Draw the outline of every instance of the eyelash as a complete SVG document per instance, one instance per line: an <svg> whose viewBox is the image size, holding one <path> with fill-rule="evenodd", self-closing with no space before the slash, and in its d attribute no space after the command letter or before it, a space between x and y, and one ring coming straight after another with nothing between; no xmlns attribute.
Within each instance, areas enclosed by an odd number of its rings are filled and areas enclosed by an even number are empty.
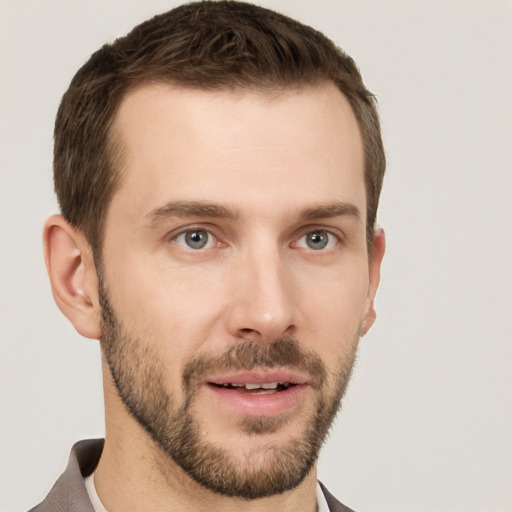
<svg viewBox="0 0 512 512"><path fill-rule="evenodd" d="M179 245L186 246L186 241L182 244L177 241L181 237L185 237L190 234L191 235L194 233L206 233L210 240L207 241L206 244L207 245L211 244L212 237L214 241L217 240L217 246L219 242L217 238L212 232L212 231L206 228L197 226L199 227L190 227L184 230L173 236L172 235L171 241ZM213 245L210 245L210 247L203 247L195 248L188 246L186 248L193 251L197 251L203 249L207 249L212 247L216 244L213 241Z"/></svg>
<svg viewBox="0 0 512 512"><path fill-rule="evenodd" d="M309 229L300 236L292 245L296 247L317 252L327 252L333 249L338 246L341 242L340 236L334 233L328 229L319 227L317 228ZM300 241L311 235L316 235L327 236L327 240L325 246L315 249L311 247L299 247L298 245Z"/></svg>

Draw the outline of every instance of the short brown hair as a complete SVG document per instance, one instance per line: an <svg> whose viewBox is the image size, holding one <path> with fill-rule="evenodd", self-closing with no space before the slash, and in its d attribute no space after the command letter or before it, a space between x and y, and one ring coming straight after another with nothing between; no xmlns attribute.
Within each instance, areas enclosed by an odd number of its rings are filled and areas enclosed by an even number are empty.
<svg viewBox="0 0 512 512"><path fill-rule="evenodd" d="M385 158L374 97L365 87L354 61L320 32L268 9L238 1L204 1L183 5L140 24L127 35L99 49L76 74L62 100L55 123L54 168L55 189L62 212L67 221L83 232L98 257L101 250L104 223L111 198L120 180L120 171L115 158L118 153L111 128L120 103L128 91L143 84L161 82L208 90L231 89L253 89L274 91L285 88L332 81L348 99L359 124L364 147L367 206L367 239L371 243L385 167Z"/></svg>

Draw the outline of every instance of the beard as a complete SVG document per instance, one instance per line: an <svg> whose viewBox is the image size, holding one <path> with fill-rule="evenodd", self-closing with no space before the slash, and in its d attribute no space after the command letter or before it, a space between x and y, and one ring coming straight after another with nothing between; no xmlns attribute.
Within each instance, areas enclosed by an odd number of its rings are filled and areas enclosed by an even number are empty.
<svg viewBox="0 0 512 512"><path fill-rule="evenodd" d="M271 496L293 489L301 483L315 464L321 447L338 411L352 371L359 336L355 334L337 368L331 375L332 385L328 381L329 374L324 363L316 353L303 349L296 339L282 336L270 344L242 341L215 355L200 354L189 360L183 368L182 377L183 398L181 405L176 403L165 384L166 369L155 347L125 330L108 297L105 283L99 275L99 294L101 310L101 347L119 396L129 413L145 430L165 455L165 461L172 460L200 485L216 493L231 497L254 499ZM306 420L301 434L297 437L288 437L286 442L261 444L235 457L226 449L202 437L201 421L194 415L193 407L201 382L214 371L231 371L279 368L303 371L311 378L309 384L316 394L315 405ZM285 412L271 417L245 417L239 421L239 429L250 436L263 436L276 432L289 422L300 421L290 413Z"/></svg>

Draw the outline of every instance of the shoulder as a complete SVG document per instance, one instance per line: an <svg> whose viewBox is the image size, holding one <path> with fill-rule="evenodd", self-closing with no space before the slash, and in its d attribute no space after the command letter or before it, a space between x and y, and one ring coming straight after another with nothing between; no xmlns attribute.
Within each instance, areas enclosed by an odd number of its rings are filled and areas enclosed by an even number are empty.
<svg viewBox="0 0 512 512"><path fill-rule="evenodd" d="M29 511L31 512L94 512L84 482L84 478L93 472L99 460L103 447L103 440L100 439L81 441L76 443L71 451L67 468L57 481L43 502Z"/></svg>

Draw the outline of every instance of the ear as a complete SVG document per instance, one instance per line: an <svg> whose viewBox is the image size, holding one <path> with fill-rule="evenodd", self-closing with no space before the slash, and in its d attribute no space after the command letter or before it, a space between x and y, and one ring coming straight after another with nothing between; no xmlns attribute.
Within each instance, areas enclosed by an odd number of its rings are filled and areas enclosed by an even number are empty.
<svg viewBox="0 0 512 512"><path fill-rule="evenodd" d="M360 331L361 336L363 336L367 333L374 323L376 319L376 314L374 306L374 301L380 281L380 272L382 260L385 252L385 234L382 228L377 228L374 234L373 244L369 258L369 283L366 301L365 313L361 322Z"/></svg>
<svg viewBox="0 0 512 512"><path fill-rule="evenodd" d="M45 260L54 299L58 307L71 322L79 333L87 338L100 339L99 307L98 296L98 281L91 248L83 235L69 224L61 215L54 215L46 221L43 233L43 241Z"/></svg>

